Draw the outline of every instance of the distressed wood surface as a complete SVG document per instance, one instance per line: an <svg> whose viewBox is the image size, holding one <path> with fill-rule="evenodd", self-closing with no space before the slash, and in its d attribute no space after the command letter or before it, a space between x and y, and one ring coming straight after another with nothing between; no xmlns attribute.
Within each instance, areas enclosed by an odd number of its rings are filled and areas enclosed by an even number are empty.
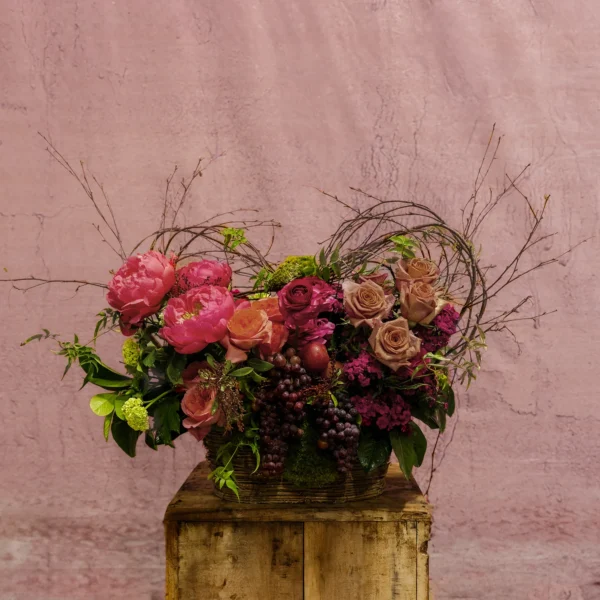
<svg viewBox="0 0 600 600"><path fill-rule="evenodd" d="M378 498L341 505L255 505L226 502L214 496L206 464L202 462L193 472L169 505L165 517L167 571L166 576L167 600L219 599L238 600L331 600L429 600L429 568L427 552L431 520L431 506L426 503L414 481L406 481L395 464L391 468L387 490Z"/></svg>
<svg viewBox="0 0 600 600"><path fill-rule="evenodd" d="M178 545L179 563L176 599L185 600L205 599L250 600L302 600L303 554L303 525L296 523L265 523L207 522L201 523L180 523Z"/></svg>
<svg viewBox="0 0 600 600"><path fill-rule="evenodd" d="M430 521L431 508L422 495L415 481L407 481L401 473L397 465L391 465L386 480L386 489L380 497L341 505L278 505L246 504L224 501L216 497L212 491L212 483L206 478L209 471L206 463L202 462L194 470L168 506L165 516L165 521L234 521L238 520L251 521L309 522L314 521L383 521L418 520Z"/></svg>

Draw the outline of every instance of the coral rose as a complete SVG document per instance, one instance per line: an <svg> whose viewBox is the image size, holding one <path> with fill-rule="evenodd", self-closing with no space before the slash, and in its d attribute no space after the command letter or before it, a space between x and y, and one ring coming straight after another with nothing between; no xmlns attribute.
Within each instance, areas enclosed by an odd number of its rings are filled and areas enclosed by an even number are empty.
<svg viewBox="0 0 600 600"><path fill-rule="evenodd" d="M232 294L224 288L219 286L204 286L197 288L193 288L177 298L171 298L168 302L164 314L165 326L158 333L181 354L190 354L198 352L203 349L210 343L218 342L227 333L227 322L234 313L235 308Z"/></svg>
<svg viewBox="0 0 600 600"><path fill-rule="evenodd" d="M217 392L217 387L207 387L201 384L196 384L186 391L181 403L181 409L187 416L182 422L183 426L199 441L203 439L209 432L213 424L214 425L224 426L225 422L224 414L219 406L213 415L213 408Z"/></svg>
<svg viewBox="0 0 600 600"><path fill-rule="evenodd" d="M405 284L418 281L430 284L434 283L439 278L439 268L433 261L422 258L415 258L411 259L403 259L397 265L395 272L396 287L400 292Z"/></svg>
<svg viewBox="0 0 600 600"><path fill-rule="evenodd" d="M370 280L359 284L351 281L347 281L343 283L344 297L343 304L346 312L352 325L356 327L363 325L373 326L373 319L385 319L390 313L395 301L394 295L385 293L384 289L378 284Z"/></svg>
<svg viewBox="0 0 600 600"><path fill-rule="evenodd" d="M429 324L440 312L447 303L447 301L442 299L430 284L419 281L409 283L409 284L401 290L400 295L401 313L403 317L409 321L420 324L425 325Z"/></svg>
<svg viewBox="0 0 600 600"><path fill-rule="evenodd" d="M420 349L421 341L409 330L408 321L401 317L394 320L383 323L378 320L374 322L373 330L369 338L369 343L377 360L395 371L399 368L410 364L410 359L417 355Z"/></svg>
<svg viewBox="0 0 600 600"><path fill-rule="evenodd" d="M177 270L176 275L177 285L181 293L190 289L207 285L214 285L224 287L228 287L231 282L232 276L232 268L226 263L206 259L199 261L190 263Z"/></svg>
<svg viewBox="0 0 600 600"><path fill-rule="evenodd" d="M138 254L129 258L118 270L109 284L107 299L109 305L121 313L121 319L124 324L135 324L141 322L144 318L157 312L160 308L163 299L173 286L175 282L175 271L171 262L161 253L154 251L150 251L143 254Z"/></svg>
<svg viewBox="0 0 600 600"><path fill-rule="evenodd" d="M282 288L278 293L280 310L285 319L286 324L291 328L295 327L317 317L319 313L331 310L336 300L335 296L336 292L330 285L318 277L312 276L293 280Z"/></svg>
<svg viewBox="0 0 600 600"><path fill-rule="evenodd" d="M264 310L259 310L252 308L242 308L235 311L227 324L227 331L220 343L227 349L226 358L234 363L241 362L247 358L247 351L256 346L266 343L270 343L272 332L272 324L267 314Z"/></svg>

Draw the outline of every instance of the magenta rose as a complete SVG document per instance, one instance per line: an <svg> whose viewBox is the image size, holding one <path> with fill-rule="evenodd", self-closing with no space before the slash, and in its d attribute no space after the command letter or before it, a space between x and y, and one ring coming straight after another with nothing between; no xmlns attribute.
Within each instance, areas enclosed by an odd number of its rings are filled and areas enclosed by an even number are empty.
<svg viewBox="0 0 600 600"><path fill-rule="evenodd" d="M189 290L177 298L171 298L168 302L164 314L165 326L158 333L181 354L192 354L204 349L208 344L220 341L227 331L227 323L235 311L233 295L224 287L208 285Z"/></svg>
<svg viewBox="0 0 600 600"><path fill-rule="evenodd" d="M293 280L282 288L278 293L280 310L288 327L293 328L317 317L321 312L330 311L336 300L336 291L331 286L321 279L315 276L312 276Z"/></svg>
<svg viewBox="0 0 600 600"><path fill-rule="evenodd" d="M218 425L223 426L225 423L225 418L223 412L219 406L213 415L212 411L217 393L217 387L209 387L199 384L192 387L186 391L181 403L181 409L186 414L186 418L182 422L183 426L199 441L203 439L209 432L212 425Z"/></svg>
<svg viewBox="0 0 600 600"><path fill-rule="evenodd" d="M109 290L107 294L107 300L110 306L121 313L123 324L135 324L141 322L144 318L157 312L160 308L163 299L173 286L175 282L175 271L172 263L161 253L154 251L150 251L143 254L138 254L129 258L118 270L109 284Z"/></svg>
<svg viewBox="0 0 600 600"><path fill-rule="evenodd" d="M190 263L177 270L176 276L178 288L180 292L184 292L192 288L200 287L206 285L214 285L224 287L228 287L231 282L232 276L232 268L226 263L204 259L205 260Z"/></svg>

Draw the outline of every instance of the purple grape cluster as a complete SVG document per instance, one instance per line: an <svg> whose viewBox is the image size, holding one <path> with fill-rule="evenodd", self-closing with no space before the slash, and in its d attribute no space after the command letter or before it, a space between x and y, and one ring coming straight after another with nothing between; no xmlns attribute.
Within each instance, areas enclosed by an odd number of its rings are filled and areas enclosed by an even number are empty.
<svg viewBox="0 0 600 600"><path fill-rule="evenodd" d="M320 434L318 444L319 448L330 450L336 460L338 472L343 474L351 470L356 459L360 432L357 421L358 412L349 400L341 400L336 407L333 401L320 405L320 415L316 418L315 423Z"/></svg>
<svg viewBox="0 0 600 600"><path fill-rule="evenodd" d="M262 466L262 474L269 476L275 476L283 473L285 459L288 449L288 441L301 438L304 433L302 425L307 418L305 400L301 394L302 389L311 385L312 379L302 366L302 361L293 348L288 348L284 354L280 353L266 359L275 366L268 373L271 382L262 391L256 402L255 408L260 414L259 433L261 446Z"/></svg>

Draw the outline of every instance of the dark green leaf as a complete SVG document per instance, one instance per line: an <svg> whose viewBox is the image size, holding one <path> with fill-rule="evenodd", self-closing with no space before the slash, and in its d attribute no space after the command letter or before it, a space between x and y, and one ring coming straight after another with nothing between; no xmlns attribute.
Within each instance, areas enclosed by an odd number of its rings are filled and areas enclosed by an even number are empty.
<svg viewBox="0 0 600 600"><path fill-rule="evenodd" d="M157 432L160 443L170 445L173 439L179 435L181 426L181 419L179 413L179 407L180 403L178 398L174 397L161 400L159 404L155 407L153 412L154 426L154 430ZM176 434L174 437L172 433Z"/></svg>
<svg viewBox="0 0 600 600"><path fill-rule="evenodd" d="M174 353L169 361L166 372L169 380L173 385L177 385L183 383L182 372L186 365L186 356Z"/></svg>
<svg viewBox="0 0 600 600"><path fill-rule="evenodd" d="M390 439L393 450L398 460L401 469L407 479L411 478L413 468L417 462L417 457L414 446L413 436L407 435L397 430L392 430L390 433Z"/></svg>
<svg viewBox="0 0 600 600"><path fill-rule="evenodd" d="M414 421L410 423L411 427L411 435L413 438L413 445L417 459L416 466L419 467L422 465L426 452L427 448L427 440L418 425Z"/></svg>
<svg viewBox="0 0 600 600"><path fill-rule="evenodd" d="M411 413L414 418L418 419L427 425L430 429L439 429L439 424L431 414L429 414L429 409L424 407L420 405L411 405Z"/></svg>
<svg viewBox="0 0 600 600"><path fill-rule="evenodd" d="M110 390L113 389L124 389L130 387L132 379L123 380L119 380L103 379L97 377L91 376L87 376L85 379L86 382L89 382L99 387Z"/></svg>
<svg viewBox="0 0 600 600"><path fill-rule="evenodd" d="M358 450L358 456L360 464L367 473L374 469L386 464L389 459L392 448L388 434L384 432L378 433L374 435L372 431L368 429L362 429Z"/></svg>
<svg viewBox="0 0 600 600"><path fill-rule="evenodd" d="M449 386L447 390L445 402L446 401L448 405L447 411L447 415L451 417L454 414L455 410L455 397L453 389Z"/></svg>
<svg viewBox="0 0 600 600"><path fill-rule="evenodd" d="M268 371L273 368L274 365L266 361L261 360L257 358L250 358L248 361L248 366L255 370L257 372L264 372Z"/></svg>
<svg viewBox="0 0 600 600"><path fill-rule="evenodd" d="M131 457L135 457L136 453L136 444L141 432L132 430L127 423L118 419L114 419L111 427L111 431L114 439L120 448Z"/></svg>
<svg viewBox="0 0 600 600"><path fill-rule="evenodd" d="M103 432L105 441L108 441L110 433L110 430L113 418L113 414L112 413L110 414L105 416Z"/></svg>
<svg viewBox="0 0 600 600"><path fill-rule="evenodd" d="M158 450L158 448L154 433L150 430L149 430L145 432L145 442L147 446L154 450Z"/></svg>

